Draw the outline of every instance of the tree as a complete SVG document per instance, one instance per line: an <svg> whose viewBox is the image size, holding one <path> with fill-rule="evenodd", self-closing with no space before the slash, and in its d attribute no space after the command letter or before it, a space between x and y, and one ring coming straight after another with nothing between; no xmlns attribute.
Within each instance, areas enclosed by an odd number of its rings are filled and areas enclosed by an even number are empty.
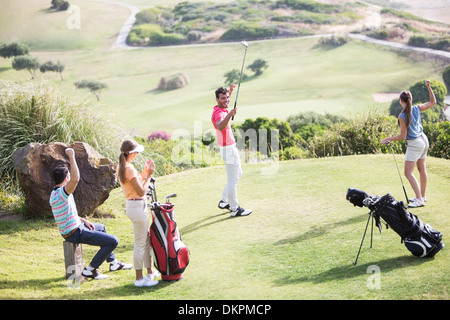
<svg viewBox="0 0 450 320"><path fill-rule="evenodd" d="M258 145L261 141L259 135L261 130L266 130L267 138L267 148L268 154L272 152L272 149L276 146L270 146L268 142L272 141L271 130L274 129L278 130L279 135L278 138L279 145L277 150L283 150L283 148L287 148L295 146L295 137L289 125L286 121L281 121L277 119L270 119L266 117L257 117L255 120L251 119L247 119L241 124L234 127L238 130L242 130L242 133L246 133L248 129L249 130L254 130L256 137L257 145L252 145L261 151L263 147ZM248 136L244 141L247 147L251 147Z"/></svg>
<svg viewBox="0 0 450 320"><path fill-rule="evenodd" d="M45 73L46 71L55 72L59 72L60 74L61 80L63 80L62 73L63 69L64 71L65 66L60 63L60 61L58 61L55 65L55 63L51 61L48 61L46 62L40 66L40 72Z"/></svg>
<svg viewBox="0 0 450 320"><path fill-rule="evenodd" d="M442 75L443 79L444 82L449 92L450 90L450 65L448 65L444 70Z"/></svg>
<svg viewBox="0 0 450 320"><path fill-rule="evenodd" d="M433 112L440 114L442 107L443 102L447 93L447 90L444 84L439 81L435 80L431 80L431 87L436 97L437 105L431 109L426 111L427 114L422 114L423 120L429 120L426 118L430 117ZM425 84L425 80L417 82L408 89L411 93L413 97L413 105L423 103L429 101L429 95L428 90ZM398 116L402 112L402 107L399 102L399 98L392 100L390 107L390 115Z"/></svg>
<svg viewBox="0 0 450 320"><path fill-rule="evenodd" d="M263 73L263 69L267 69L268 68L268 64L266 60L260 58L256 60L253 63L247 67L248 68L254 72L255 72L255 76L258 76L262 74Z"/></svg>
<svg viewBox="0 0 450 320"><path fill-rule="evenodd" d="M224 74L225 80L225 84L236 83L238 83L240 79L240 72L238 69L234 69ZM244 81L248 80L249 76L244 73L242 75L242 79L240 80Z"/></svg>
<svg viewBox="0 0 450 320"><path fill-rule="evenodd" d="M27 45L19 43L6 43L1 45L0 46L0 56L4 58L8 58L17 56L28 55L29 53L29 49Z"/></svg>
<svg viewBox="0 0 450 320"><path fill-rule="evenodd" d="M70 5L68 1L62 0L53 0L51 1L52 5L50 8L59 11L64 11L68 9Z"/></svg>
<svg viewBox="0 0 450 320"><path fill-rule="evenodd" d="M425 102L429 101L429 95L428 90L425 84L425 80L420 80L422 81L417 82L409 88L409 90L413 96L413 104L415 100L417 103L421 102ZM431 80L431 84L430 85L434 93L436 98L437 104L441 104L445 99L447 92L446 87L439 81L435 80Z"/></svg>
<svg viewBox="0 0 450 320"><path fill-rule="evenodd" d="M35 77L35 72L40 66L39 62L38 62L37 58L28 56L26 55L21 55L23 56L19 56L15 57L12 63L12 67L16 70L23 70L25 69L29 71L33 80Z"/></svg>
<svg viewBox="0 0 450 320"><path fill-rule="evenodd" d="M230 83L235 83L238 81L239 81L240 74L238 69L234 69L224 74L225 79L225 83L229 84Z"/></svg>
<svg viewBox="0 0 450 320"><path fill-rule="evenodd" d="M107 84L94 80L82 80L80 81L74 83L74 84L76 88L88 88L91 92L95 94L98 102L100 99L101 90L107 88Z"/></svg>

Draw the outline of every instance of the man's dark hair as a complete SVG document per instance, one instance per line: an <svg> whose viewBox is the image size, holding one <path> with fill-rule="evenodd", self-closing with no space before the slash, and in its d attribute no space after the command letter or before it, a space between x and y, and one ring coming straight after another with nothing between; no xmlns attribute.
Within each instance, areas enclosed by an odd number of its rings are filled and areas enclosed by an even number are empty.
<svg viewBox="0 0 450 320"><path fill-rule="evenodd" d="M215 95L218 100L220 94L225 94L229 92L229 89L225 87L220 87L215 91Z"/></svg>
<svg viewBox="0 0 450 320"><path fill-rule="evenodd" d="M52 170L52 174L54 181L56 185L61 184L67 176L69 172L68 168L64 165L59 165Z"/></svg>

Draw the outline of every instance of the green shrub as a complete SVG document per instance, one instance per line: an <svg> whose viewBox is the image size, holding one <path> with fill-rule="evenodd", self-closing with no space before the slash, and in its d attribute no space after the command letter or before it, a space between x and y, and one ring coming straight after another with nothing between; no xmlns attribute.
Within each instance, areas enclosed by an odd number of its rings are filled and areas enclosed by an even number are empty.
<svg viewBox="0 0 450 320"><path fill-rule="evenodd" d="M52 6L49 8L59 11L64 11L68 9L70 5L68 1L62 0L52 0L51 2Z"/></svg>
<svg viewBox="0 0 450 320"><path fill-rule="evenodd" d="M148 44L152 35L157 33L161 33L162 29L160 25L154 24L139 24L141 25L136 25L132 27L128 36L127 43L131 45L144 45Z"/></svg>
<svg viewBox="0 0 450 320"><path fill-rule="evenodd" d="M304 11L298 11L300 12L295 12L295 13L292 18L293 18L295 22L300 22L310 24L329 24L336 23L337 21L338 20L334 17L328 14L314 12Z"/></svg>
<svg viewBox="0 0 450 320"><path fill-rule="evenodd" d="M430 97L429 96L428 90L425 84L425 80L421 80L412 85L409 89L413 96L413 100L417 102L424 102L429 101ZM439 81L435 80L431 80L430 85L435 95L437 103L440 104L445 100L447 92L445 85Z"/></svg>
<svg viewBox="0 0 450 320"><path fill-rule="evenodd" d="M281 154L280 160L284 161L287 160L292 160L308 158L310 157L310 153L306 150L300 147L288 147L283 150Z"/></svg>
<svg viewBox="0 0 450 320"><path fill-rule="evenodd" d="M324 37L319 40L319 43L322 45L330 46L334 47L338 47L344 45L348 42L348 38L346 37L340 36L336 36L334 35L330 37Z"/></svg>
<svg viewBox="0 0 450 320"><path fill-rule="evenodd" d="M277 35L278 31L276 27L272 26L261 26L255 23L241 22L233 23L233 25L222 35L221 40L240 40L244 39L249 40L269 38Z"/></svg>
<svg viewBox="0 0 450 320"><path fill-rule="evenodd" d="M185 37L183 35L172 33L167 33L162 32L158 33L155 33L151 34L149 43L151 46L168 45L179 44L185 41Z"/></svg>
<svg viewBox="0 0 450 320"><path fill-rule="evenodd" d="M148 8L137 13L136 16L136 20L135 24L139 25L140 24L156 24L159 20L159 15L162 11L156 8Z"/></svg>
<svg viewBox="0 0 450 320"><path fill-rule="evenodd" d="M174 9L173 8L173 13L177 16L181 16L188 15L189 13L197 11L197 12L202 11L209 4L202 2L193 2L183 1L176 5Z"/></svg>
<svg viewBox="0 0 450 320"><path fill-rule="evenodd" d="M202 36L202 32L197 30L192 30L194 31L189 31L186 36L186 38L189 43L192 43L200 40Z"/></svg>
<svg viewBox="0 0 450 320"><path fill-rule="evenodd" d="M35 78L35 74L36 70L40 68L40 64L37 59L37 58L29 56L30 55L23 55L21 56L17 56L13 58L12 65L13 69L20 71L21 70L28 70L33 80Z"/></svg>
<svg viewBox="0 0 450 320"><path fill-rule="evenodd" d="M450 46L450 40L448 39L440 39L433 41L430 43L430 47L433 49L439 50L448 51Z"/></svg>
<svg viewBox="0 0 450 320"><path fill-rule="evenodd" d="M442 106L446 96L447 90L444 84L439 81L435 80L431 80L431 87L436 97L437 105L433 106L431 109L424 113L422 113L422 119L426 121L433 121L436 117L433 113L437 113L437 118L438 120L442 110ZM412 93L413 99L413 105L421 104L430 100L428 90L425 84L425 79L416 83L407 89ZM399 98L395 98L397 99L392 100L389 110L390 114L396 117L400 114L402 110L402 106L400 105Z"/></svg>
<svg viewBox="0 0 450 320"><path fill-rule="evenodd" d="M382 40L385 40L389 38L389 33L385 30L377 30L370 32L368 35L371 37Z"/></svg>
<svg viewBox="0 0 450 320"><path fill-rule="evenodd" d="M137 25L132 28L127 39L127 43L131 45L149 45L153 46L166 45L178 44L186 40L183 35L172 33L165 33L160 25L154 24L140 24L142 25Z"/></svg>
<svg viewBox="0 0 450 320"><path fill-rule="evenodd" d="M280 0L276 2L276 6L279 7L283 6L287 6L293 9L302 10L313 12L328 13L338 12L342 11L341 6L337 5L327 4L314 1L310 0Z"/></svg>
<svg viewBox="0 0 450 320"><path fill-rule="evenodd" d="M25 202L25 198L17 193L8 181L0 181L0 212L15 213L20 213L24 215L27 213L27 207Z"/></svg>
<svg viewBox="0 0 450 320"><path fill-rule="evenodd" d="M443 80L445 85L446 85L448 92L450 89L450 65L447 65L442 74Z"/></svg>
<svg viewBox="0 0 450 320"><path fill-rule="evenodd" d="M421 47L427 47L427 40L425 37L421 36L411 36L408 42L408 45L412 46Z"/></svg>
<svg viewBox="0 0 450 320"><path fill-rule="evenodd" d="M329 130L325 131L322 135L317 135L309 142L309 149L312 154L319 157L328 156L339 156L361 154L370 154L384 152L388 148L380 143L383 138L389 136L397 135L399 131L396 118L389 115L376 109L370 108L367 113L356 115L355 118L347 122L339 122L332 125Z"/></svg>
<svg viewBox="0 0 450 320"><path fill-rule="evenodd" d="M260 130L264 130L264 134L266 135L267 143L269 143L272 141L271 130L273 129L278 130L279 137L278 138L279 145L278 147L281 151L287 148L296 146L295 137L287 121L281 121L277 119L269 119L266 117L259 117L255 119L246 119L241 125L233 126L235 131L239 133L239 134L248 132L248 130L254 130L256 135L257 143L251 145L247 136L244 142L245 142L245 146L249 148L253 146L259 151L266 152L259 146L260 138ZM267 154L270 154L272 150L271 146L267 146Z"/></svg>
<svg viewBox="0 0 450 320"><path fill-rule="evenodd" d="M8 58L13 57L27 55L29 54L29 49L27 45L25 44L13 42L14 43L5 43L1 45L0 46L0 57Z"/></svg>
<svg viewBox="0 0 450 320"><path fill-rule="evenodd" d="M431 156L447 159L450 159L450 121L443 121L445 122L431 123L424 124L424 133L426 134L429 141L429 150L428 154Z"/></svg>
<svg viewBox="0 0 450 320"><path fill-rule="evenodd" d="M288 117L287 121L291 128L294 133L300 136L300 138L296 140L301 143L309 141L316 135L321 135L324 131L328 129L334 124L338 122L345 122L347 121L344 117L327 113L323 114L324 115L313 112L306 112L293 115Z"/></svg>

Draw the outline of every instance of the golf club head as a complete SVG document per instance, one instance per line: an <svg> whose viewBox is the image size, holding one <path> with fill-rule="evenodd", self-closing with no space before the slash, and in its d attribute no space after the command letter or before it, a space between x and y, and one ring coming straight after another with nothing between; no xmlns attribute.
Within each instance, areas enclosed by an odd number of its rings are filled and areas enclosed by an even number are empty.
<svg viewBox="0 0 450 320"><path fill-rule="evenodd" d="M171 202L169 200L170 198L174 198L178 196L177 195L176 193L172 193L166 196L166 203L167 203Z"/></svg>
<svg viewBox="0 0 450 320"><path fill-rule="evenodd" d="M247 48L248 47L248 43L245 41L241 41L241 44Z"/></svg>
<svg viewBox="0 0 450 320"><path fill-rule="evenodd" d="M363 207L364 205L363 200L369 197L369 195L363 191L353 188L349 188L347 191L346 196L346 200L347 200L355 206Z"/></svg>

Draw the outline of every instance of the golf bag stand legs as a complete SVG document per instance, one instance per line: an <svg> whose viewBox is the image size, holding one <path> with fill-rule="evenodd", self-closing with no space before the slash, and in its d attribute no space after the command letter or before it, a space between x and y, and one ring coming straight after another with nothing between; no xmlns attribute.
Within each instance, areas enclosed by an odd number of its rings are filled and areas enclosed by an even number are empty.
<svg viewBox="0 0 450 320"><path fill-rule="evenodd" d="M362 239L357 256L355 261L354 264L356 266L360 253L365 237L369 223L370 220L372 220L371 227L371 237L370 248L372 248L373 232L373 222L374 218L373 215L373 211L370 211L369 214L364 233Z"/></svg>

